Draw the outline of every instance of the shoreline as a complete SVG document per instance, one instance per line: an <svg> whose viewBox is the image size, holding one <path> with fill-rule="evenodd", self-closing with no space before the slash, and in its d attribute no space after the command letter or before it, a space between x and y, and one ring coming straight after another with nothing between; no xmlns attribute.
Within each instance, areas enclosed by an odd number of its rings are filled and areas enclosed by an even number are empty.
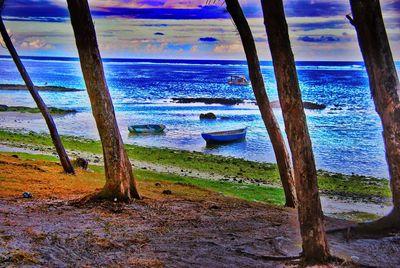
<svg viewBox="0 0 400 268"><path fill-rule="evenodd" d="M168 174L204 180L217 181L244 185L253 185L257 187L267 187L280 188L280 183L275 164L264 164L233 158L211 156L200 153L180 151L162 148L148 148L137 146L127 145L127 152L135 169L164 174ZM383 179L360 177L319 171L320 194L325 213L329 215L339 215L339 217L348 217L348 214L356 214L363 213L383 216L391 209L388 181ZM0 151L18 152L42 155L56 155L48 136L31 133L25 134L0 131ZM102 165L102 156L98 141L73 137L62 137L66 148L71 159L82 157L88 159L91 165ZM182 158L186 163L205 162L211 160L215 164L221 166L221 170L217 170L212 166L208 169L199 166L181 165ZM261 173L266 174L264 178L257 177L257 172L248 174L246 167L250 169L261 169ZM233 165L238 167L239 175L225 170L233 169ZM7 134L13 133L14 140L6 138ZM142 150L142 154L134 154L132 150ZM155 155L155 157L146 159L143 155ZM165 157L169 157L171 161L166 161ZM387 187L382 186L386 183Z"/></svg>
<svg viewBox="0 0 400 268"><path fill-rule="evenodd" d="M74 92L85 91L84 89L70 88L59 86L51 86L45 85L47 86L35 86L36 89L40 91L62 92ZM27 88L26 85L14 84L0 84L0 90L26 90L27 92Z"/></svg>

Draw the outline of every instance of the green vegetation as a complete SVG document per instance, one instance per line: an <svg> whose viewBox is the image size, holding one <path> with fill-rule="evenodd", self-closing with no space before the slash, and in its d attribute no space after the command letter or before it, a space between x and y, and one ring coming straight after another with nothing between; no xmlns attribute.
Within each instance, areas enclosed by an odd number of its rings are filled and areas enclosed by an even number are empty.
<svg viewBox="0 0 400 268"><path fill-rule="evenodd" d="M40 112L39 108L35 107L34 108L30 107L20 106L14 106L0 105L0 112L12 112L31 113L40 113ZM60 115L70 113L75 113L76 111L77 110L72 110L62 109L54 107L48 107L48 109L51 114L55 114Z"/></svg>
<svg viewBox="0 0 400 268"><path fill-rule="evenodd" d="M174 166L184 169L195 170L217 174L249 179L258 179L270 184L280 185L280 181L276 164L254 162L236 158L227 157L203 154L203 153L169 149L163 148L145 147L134 145L126 145L128 155L132 159L163 165ZM321 171L319 173L319 185L321 190L337 194L350 195L357 195L363 197L390 197L391 194L389 189L388 180L355 175L346 175ZM51 137L47 134L27 133L18 133L5 130L0 130L0 141L39 145L52 147ZM101 145L99 141L91 140L78 137L64 136L62 138L64 145L67 149L98 154L102 154ZM244 185L235 183L236 188ZM259 186L254 186L248 188L254 189ZM210 184L217 183L212 181ZM224 185L219 182L218 185Z"/></svg>
<svg viewBox="0 0 400 268"><path fill-rule="evenodd" d="M135 172L139 180L166 181L185 185L189 185L210 190L221 193L226 196L234 197L250 201L263 202L278 205L284 205L284 201L283 189L274 187L259 186L252 184L242 184L230 182L208 180L174 175L154 172L145 170L136 170Z"/></svg>
<svg viewBox="0 0 400 268"><path fill-rule="evenodd" d="M201 179L195 178L155 172L146 170L134 170L138 180L155 182L161 182L165 181L178 184L185 185L195 186L200 188L218 192L226 196L236 197L241 199L278 205L284 205L284 197L283 190L280 188L236 183ZM17 155L20 160L35 160L58 161L57 157L37 154L21 153L3 153L1 154L13 155ZM90 165L89 168L98 173L104 173L104 166ZM92 183L96 185L100 183L96 181L97 176L91 176ZM101 184L105 182L100 182Z"/></svg>
<svg viewBox="0 0 400 268"><path fill-rule="evenodd" d="M349 220L351 221L362 222L372 221L376 220L380 218L378 215L366 212L356 211L352 211L350 212L346 212L334 213L334 215L338 218Z"/></svg>

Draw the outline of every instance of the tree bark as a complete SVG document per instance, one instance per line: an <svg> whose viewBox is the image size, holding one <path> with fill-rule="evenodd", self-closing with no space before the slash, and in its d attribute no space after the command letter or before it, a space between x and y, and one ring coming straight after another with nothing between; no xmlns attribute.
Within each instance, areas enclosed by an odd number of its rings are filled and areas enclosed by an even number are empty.
<svg viewBox="0 0 400 268"><path fill-rule="evenodd" d="M256 48L254 39L246 18L239 4L238 0L225 0L227 9L233 20L239 33L246 56L251 83L264 124L268 132L274 151L280 175L281 180L285 195L286 206L295 208L296 204L294 181L292 174L292 169L289 155L287 151L285 143L277 121L270 105L269 99L267 94Z"/></svg>
<svg viewBox="0 0 400 268"><path fill-rule="evenodd" d="M2 18L0 14L0 30L4 43L9 51L12 57L17 68L37 106L42 114L44 118L48 128L54 145L56 149L58 155L60 159L61 164L65 172L71 174L75 174L74 169L66 152L63 145L52 117L46 105L36 89L35 88L32 81L23 64L19 57L18 53L13 45L10 37L7 31ZM2 11L3 1L0 1L0 12Z"/></svg>
<svg viewBox="0 0 400 268"><path fill-rule="evenodd" d="M400 98L400 86L387 35L383 19L379 0L350 0L353 17L350 21L355 27L357 33L359 45L361 50L368 74L371 93L375 104L375 108L381 120L383 128L383 136L390 178L390 183L392 192L393 208L392 212L388 215L374 223L372 223L377 229L400 228Z"/></svg>
<svg viewBox="0 0 400 268"><path fill-rule="evenodd" d="M95 30L89 7L87 0L67 0L72 25L74 32L77 47L80 59L81 67L89 96L91 102L92 112L95 119L102 144L105 168L106 183L103 189L97 196L97 198L108 199L113 199L117 198L120 201L128 201L132 198L140 198L136 185L136 180L133 174L132 167L127 155L119 130L111 97L108 88L98 47Z"/></svg>
<svg viewBox="0 0 400 268"><path fill-rule="evenodd" d="M292 156L297 197L300 228L303 244L303 250L304 260L309 263L322 263L330 260L330 254L325 232L324 227L324 220L318 190L317 176L311 141L308 130L296 69L294 58L290 43L287 22L286 22L282 0L261 0L264 16L264 20L277 83L279 97L285 123L285 127Z"/></svg>

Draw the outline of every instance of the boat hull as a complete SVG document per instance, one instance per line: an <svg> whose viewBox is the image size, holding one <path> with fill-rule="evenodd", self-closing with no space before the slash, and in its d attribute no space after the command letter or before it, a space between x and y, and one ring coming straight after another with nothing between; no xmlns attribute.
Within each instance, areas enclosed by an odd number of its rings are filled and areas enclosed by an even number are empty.
<svg viewBox="0 0 400 268"><path fill-rule="evenodd" d="M132 133L140 134L143 133L161 133L164 131L165 127L165 125L132 125L128 127L129 132Z"/></svg>
<svg viewBox="0 0 400 268"><path fill-rule="evenodd" d="M242 140L244 140L246 136L247 128L243 129L227 131L218 132L204 133L201 134L204 140L208 143L227 143L234 142Z"/></svg>

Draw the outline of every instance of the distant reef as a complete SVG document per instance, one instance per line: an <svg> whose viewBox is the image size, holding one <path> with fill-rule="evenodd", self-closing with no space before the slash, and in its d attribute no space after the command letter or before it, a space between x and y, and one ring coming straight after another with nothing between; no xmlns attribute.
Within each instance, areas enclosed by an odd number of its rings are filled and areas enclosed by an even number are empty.
<svg viewBox="0 0 400 268"><path fill-rule="evenodd" d="M69 92L84 91L84 89L69 88L57 86L35 86L36 89L42 91L62 92ZM27 88L25 85L9 84L0 84L0 90L27 90Z"/></svg>
<svg viewBox="0 0 400 268"><path fill-rule="evenodd" d="M182 97L184 98L172 98L172 102L177 103L197 103L212 104L233 105L241 104L246 103L250 103L257 104L256 101L242 100L244 99L234 98L205 98L201 97L197 98L188 98ZM326 108L325 104L316 103L307 101L304 101L303 104L305 109L316 110L322 110ZM280 108L280 104L278 100L275 100L270 102L272 108Z"/></svg>
<svg viewBox="0 0 400 268"><path fill-rule="evenodd" d="M0 105L0 112L12 112L31 113L40 113L40 111L36 106L35 108L22 106L14 106ZM71 113L75 113L78 111L71 109L63 109L52 107L48 107L49 112L52 114L58 115L62 115Z"/></svg>
<svg viewBox="0 0 400 268"><path fill-rule="evenodd" d="M325 104L321 104L312 102L304 101L303 104L305 109L316 110L322 110L326 108L326 106ZM280 102L277 100L273 101L271 101L270 104L272 108L280 108Z"/></svg>
<svg viewBox="0 0 400 268"><path fill-rule="evenodd" d="M241 99L235 98L172 98L172 102L179 103L195 103L214 104L233 105L244 103L245 102Z"/></svg>

